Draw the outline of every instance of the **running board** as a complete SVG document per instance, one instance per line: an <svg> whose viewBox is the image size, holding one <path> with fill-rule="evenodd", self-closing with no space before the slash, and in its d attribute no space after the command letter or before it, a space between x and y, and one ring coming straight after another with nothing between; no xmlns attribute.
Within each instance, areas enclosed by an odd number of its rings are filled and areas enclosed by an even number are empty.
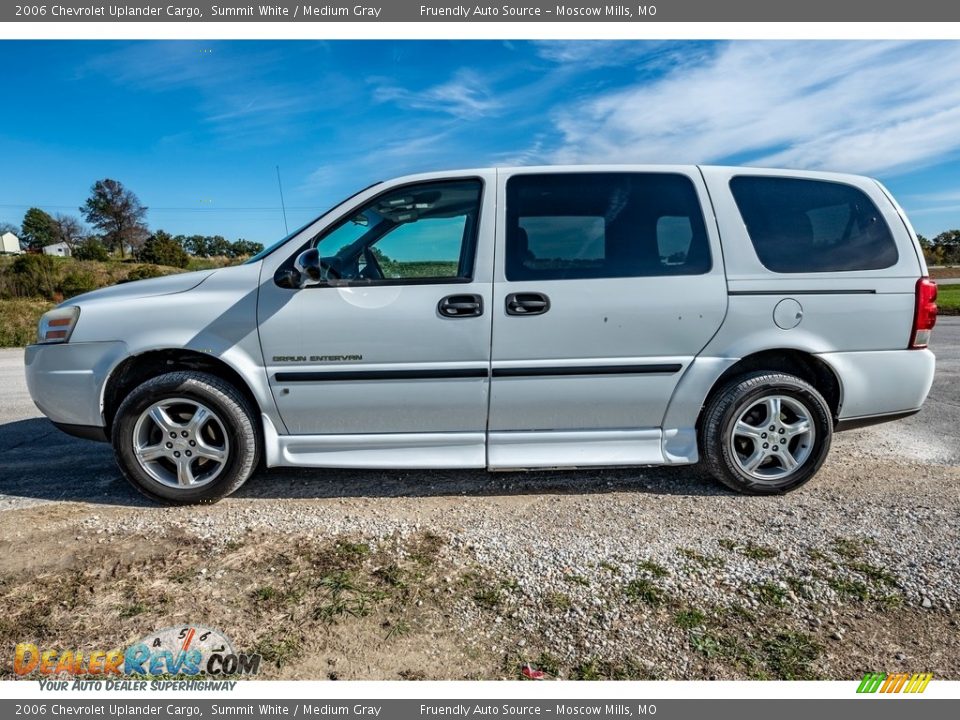
<svg viewBox="0 0 960 720"><path fill-rule="evenodd" d="M486 468L485 434L481 432L360 434L294 435L278 435L274 426L267 416L263 415L266 462L268 467L364 468L369 469L415 469Z"/></svg>
<svg viewBox="0 0 960 720"><path fill-rule="evenodd" d="M637 430L567 431L539 431L489 432L488 467L492 470L538 468L568 468L601 466L659 465L665 462L662 450L660 429Z"/></svg>

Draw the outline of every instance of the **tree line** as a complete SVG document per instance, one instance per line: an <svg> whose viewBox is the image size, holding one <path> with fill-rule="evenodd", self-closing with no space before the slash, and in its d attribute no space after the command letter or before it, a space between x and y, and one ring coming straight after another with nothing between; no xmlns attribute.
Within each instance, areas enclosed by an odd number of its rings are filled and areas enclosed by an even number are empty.
<svg viewBox="0 0 960 720"><path fill-rule="evenodd" d="M188 265L190 256L205 257L222 256L236 258L254 254L263 249L262 243L241 239L232 242L219 235L172 235L162 230L151 231L146 224L147 207L142 204L136 194L118 181L108 178L94 182L89 196L79 210L88 227L77 216L57 213L52 215L40 208L32 207L26 211L20 229L10 225L0 226L0 232L11 231L18 235L29 251L38 252L48 245L63 243L69 248L73 257L82 260L108 260L113 253L123 259L129 255L138 261L184 268Z"/></svg>
<svg viewBox="0 0 960 720"><path fill-rule="evenodd" d="M941 233L931 240L919 234L918 238L927 263L931 265L960 265L960 230L955 229Z"/></svg>

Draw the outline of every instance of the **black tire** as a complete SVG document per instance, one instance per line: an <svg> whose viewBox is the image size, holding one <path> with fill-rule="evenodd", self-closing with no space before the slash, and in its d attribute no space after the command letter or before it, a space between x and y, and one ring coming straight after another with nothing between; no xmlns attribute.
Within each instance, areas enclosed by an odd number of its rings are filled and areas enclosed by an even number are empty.
<svg viewBox="0 0 960 720"><path fill-rule="evenodd" d="M112 425L112 441L118 465L126 478L139 491L153 500L173 504L194 504L213 503L235 492L250 476L258 464L262 446L257 415L249 400L231 384L211 374L195 371L175 371L147 380L132 391L119 407ZM226 457L212 479L198 486L170 487L151 475L138 459L134 444L138 420L154 403L175 398L197 402L214 413L217 423L215 430L223 436ZM195 462L210 462L198 457ZM162 462L172 462L163 457Z"/></svg>
<svg viewBox="0 0 960 720"><path fill-rule="evenodd" d="M783 494L795 489L810 480L820 468L828 455L832 438L833 426L831 410L823 397L812 385L797 377L786 373L760 371L736 378L721 388L710 398L703 412L699 430L699 438L703 464L711 475L726 486L741 493L757 495ZM802 445L802 452L806 454L804 460L784 477L772 479L757 478L745 469L742 456L738 452L738 443L749 443L740 446L754 451L753 440L733 439L733 429L741 415L769 396L792 398L806 409L814 430L812 443ZM767 454L770 473L786 471L786 467L772 455ZM802 443L807 436L801 436L796 440L788 440L789 443ZM781 436L769 433L776 442L784 442ZM766 419L758 430L767 432ZM764 472L762 465L755 472Z"/></svg>

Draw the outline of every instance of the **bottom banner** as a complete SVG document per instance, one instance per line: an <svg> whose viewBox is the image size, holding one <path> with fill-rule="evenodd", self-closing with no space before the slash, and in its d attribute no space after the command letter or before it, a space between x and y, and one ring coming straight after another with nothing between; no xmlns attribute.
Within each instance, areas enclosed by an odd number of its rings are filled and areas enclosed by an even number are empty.
<svg viewBox="0 0 960 720"><path fill-rule="evenodd" d="M614 702L565 700L541 700L533 701L499 700L424 701L408 699L363 701L352 699L335 700L243 701L207 700L80 700L30 701L0 700L0 717L29 716L114 717L193 718L232 717L337 718L341 720L411 720L445 718L456 720L475 717L532 718L590 717L605 720L629 718L711 719L768 720L773 716L778 720L825 720L829 718L884 720L901 720L908 711L912 720L957 717L958 700L922 700L901 695L886 699L817 700L735 699L689 700L665 699L619 700ZM913 703L909 710L904 706L907 702Z"/></svg>

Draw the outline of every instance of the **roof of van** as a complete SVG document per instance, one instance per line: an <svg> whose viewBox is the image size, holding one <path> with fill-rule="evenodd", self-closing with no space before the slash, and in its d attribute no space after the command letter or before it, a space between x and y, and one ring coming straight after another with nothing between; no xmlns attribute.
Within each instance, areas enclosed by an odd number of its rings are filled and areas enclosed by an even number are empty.
<svg viewBox="0 0 960 720"><path fill-rule="evenodd" d="M694 164L653 164L631 163L629 164L569 164L518 166L501 166L481 168L446 169L393 178L389 180L408 179L425 179L453 173L460 175L488 173L494 171L505 174L528 173L583 172L627 172L631 171L662 172L690 172L698 169L705 172L761 174L807 178L816 178L840 180L867 177L863 175L833 171L762 167L756 166L698 165Z"/></svg>

